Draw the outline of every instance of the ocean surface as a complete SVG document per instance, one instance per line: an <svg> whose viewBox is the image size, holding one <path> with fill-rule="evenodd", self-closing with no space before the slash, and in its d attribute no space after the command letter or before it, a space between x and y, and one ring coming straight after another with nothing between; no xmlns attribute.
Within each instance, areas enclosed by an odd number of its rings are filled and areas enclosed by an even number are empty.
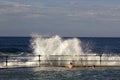
<svg viewBox="0 0 120 80"><path fill-rule="evenodd" d="M32 38L28 37L0 37L0 53L3 54L19 54L23 52L28 52L32 53L30 46L30 39Z"/></svg>
<svg viewBox="0 0 120 80"><path fill-rule="evenodd" d="M78 38L81 42L81 46L83 50L84 53L87 53L85 52L89 53L104 54L120 54L120 38L110 38L102 37L104 38L100 37L102 38L90 37L78 37L77 40ZM22 53L31 54L33 53L33 51L31 47L31 37L0 37L0 55L7 54L18 54ZM65 37L61 39L71 39L72 37L67 38Z"/></svg>
<svg viewBox="0 0 120 80"><path fill-rule="evenodd" d="M4 69L0 69L0 80L120 80L120 69L118 68L98 68L94 69L86 68L88 69L75 68L71 69L54 67L46 67L44 68L20 68Z"/></svg>

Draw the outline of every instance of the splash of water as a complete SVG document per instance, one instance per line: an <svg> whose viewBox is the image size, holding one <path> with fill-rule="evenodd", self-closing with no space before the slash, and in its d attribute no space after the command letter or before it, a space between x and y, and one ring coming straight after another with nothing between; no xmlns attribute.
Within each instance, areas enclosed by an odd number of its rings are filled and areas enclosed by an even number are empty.
<svg viewBox="0 0 120 80"><path fill-rule="evenodd" d="M81 41L76 38L70 39L65 40L60 37L57 35L50 38L46 38L39 35L33 35L32 43L30 44L32 44L33 52L35 55L79 55L83 54L83 52L81 46Z"/></svg>
<svg viewBox="0 0 120 80"><path fill-rule="evenodd" d="M40 55L44 56L40 58L44 60L50 60L48 61L50 62L46 61L52 65L54 64L55 66L55 64L59 65L66 64L71 61L79 59L75 56L78 55L82 55L83 53L81 46L81 41L76 38L70 39L65 39L65 40L60 37L57 35L50 38L46 37L43 37L39 35L33 35L32 37L31 44L33 51L34 55ZM38 58L33 59L36 60L38 60ZM53 54L54 56L54 57L52 56ZM54 61L57 60L57 62ZM60 61L62 60L63 62ZM65 61L68 60L70 61ZM67 56L64 56L65 55Z"/></svg>

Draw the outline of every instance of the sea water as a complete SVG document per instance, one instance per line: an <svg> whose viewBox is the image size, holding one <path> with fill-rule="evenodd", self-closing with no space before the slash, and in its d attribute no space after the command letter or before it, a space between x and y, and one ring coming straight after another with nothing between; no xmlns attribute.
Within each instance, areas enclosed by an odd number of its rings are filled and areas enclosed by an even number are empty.
<svg viewBox="0 0 120 80"><path fill-rule="evenodd" d="M48 63L52 63L50 64L52 65L57 63L53 61L55 60L64 61L62 62L57 62L58 65L64 65L68 63L69 62L64 62L65 59L72 60L78 60L78 62L82 59L88 59L86 60L97 59L98 61L96 62L93 63L95 64L100 64L99 61L99 59L98 57L92 57L82 58L75 55L102 55L102 59L105 60L115 60L119 62L112 62L111 65L119 64L120 56L119 58L120 50L120 38L99 38L81 37L75 38L69 37L69 38L64 37L64 38L57 36L49 37L45 37L38 35L36 35L32 37L0 37L0 55L3 56L19 56L38 55L45 55L40 59L47 60L52 60ZM74 80L78 79L83 80L102 80L100 79L109 80L119 80L120 70L119 68L104 68L88 69L90 68L84 69L77 68L69 69L61 67L53 67L27 68L13 68L3 69L5 65L5 62L3 62L4 58L2 57L0 57L0 66L2 67L0 70L0 80L45 80L69 80L67 79ZM31 63L28 63L32 60L38 60L38 57L28 58L23 59L22 57L20 58L15 57L9 60L17 61L21 61L20 64L28 65L33 65L37 64L35 62ZM19 63L18 62L14 64L13 62L9 63L8 61L8 66L12 65L16 65ZM64 55L60 57L59 57L55 55ZM63 56L67 55L70 57L65 57ZM55 57L51 57L52 54ZM101 64L105 64L107 63L103 63ZM21 67L24 66L22 65L21 65Z"/></svg>
<svg viewBox="0 0 120 80"><path fill-rule="evenodd" d="M77 37L78 40L80 40L80 46L82 49L84 53L90 53L105 54L120 54L120 38L108 37L109 38L105 37ZM13 54L17 54L17 55L21 53L25 53L25 54L29 53L33 53L33 49L31 47L31 41L32 37L0 37L0 55L4 55L6 54L10 55ZM60 39L65 40L69 39L68 41L72 39L76 39L73 37L62 37L62 38L58 36L57 36L58 38L56 39ZM54 42L56 37L54 36L49 38L48 37L49 43L51 40L51 44L53 40L54 40ZM58 45L57 42L53 45ZM71 41L72 43L70 44L75 44L75 43ZM49 45L49 47L53 46L51 45L53 44ZM43 38L42 38L43 40L45 39ZM73 54L75 53L70 53ZM45 40L47 40L46 38ZM39 39L39 36L38 37Z"/></svg>
<svg viewBox="0 0 120 80"><path fill-rule="evenodd" d="M4 69L0 69L0 80L119 80L120 78L120 69L118 68L99 68L93 69L85 68L87 69L75 68L69 69L61 67L42 67L44 68L40 67L42 68L12 68Z"/></svg>

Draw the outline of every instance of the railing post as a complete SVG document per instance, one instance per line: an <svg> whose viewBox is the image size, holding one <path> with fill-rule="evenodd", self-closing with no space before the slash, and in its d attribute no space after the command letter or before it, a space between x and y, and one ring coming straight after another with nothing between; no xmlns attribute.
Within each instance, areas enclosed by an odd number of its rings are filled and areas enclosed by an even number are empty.
<svg viewBox="0 0 120 80"><path fill-rule="evenodd" d="M8 65L7 66L8 61L8 56L6 56L6 68Z"/></svg>
<svg viewBox="0 0 120 80"><path fill-rule="evenodd" d="M39 68L40 66L40 62L41 60L40 59L41 55L38 55L39 59Z"/></svg>
<svg viewBox="0 0 120 80"><path fill-rule="evenodd" d="M101 67L102 58L101 60L102 55L100 53L100 65Z"/></svg>

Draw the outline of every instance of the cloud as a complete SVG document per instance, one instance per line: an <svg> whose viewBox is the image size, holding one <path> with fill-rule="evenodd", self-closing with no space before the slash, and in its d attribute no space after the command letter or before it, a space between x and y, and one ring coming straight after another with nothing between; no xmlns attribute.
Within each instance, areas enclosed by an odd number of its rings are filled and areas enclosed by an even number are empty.
<svg viewBox="0 0 120 80"><path fill-rule="evenodd" d="M56 3L59 5L57 5L54 3L45 4L41 2L37 3L36 1L37 4L31 3L25 3L6 1L0 1L0 30L6 34L8 34L8 30L10 34L12 32L14 33L15 28L16 30L16 32L20 33L25 32L29 33L34 32L48 33L55 34L59 34L59 33L63 35L65 34L68 35L72 35L81 34L86 35L87 33L92 35L94 31L95 33L97 32L102 33L104 27L104 31L107 32L108 28L108 26L110 27L118 26L118 27L112 29L112 30L114 29L114 33L115 32L120 29L119 28L120 14L120 6L118 5L102 5L88 4L90 5L80 3L78 0L76 0L76 2L73 1L75 0L67 0L65 3L64 1L61 3ZM115 23L116 24L110 22L117 22L117 24ZM9 27L11 27L11 32L10 32ZM108 33L110 33L109 31ZM97 29L99 30L96 30Z"/></svg>
<svg viewBox="0 0 120 80"><path fill-rule="evenodd" d="M0 14L3 14L14 13L27 12L28 10L31 6L31 5L22 4L18 3L5 1L1 1L0 4Z"/></svg>
<svg viewBox="0 0 120 80"><path fill-rule="evenodd" d="M84 19L88 18L100 20L102 19L103 21L104 19L106 20L109 19L107 20L112 20L110 21L117 19L115 20L120 20L118 19L120 16L119 12L120 14L120 6L116 5L118 6L114 5L97 5L93 4L95 5L91 4L93 5L88 5L84 4L84 5L80 3L75 3L73 4L66 4L68 5L64 7L65 9L66 12L67 10L67 14L66 15L73 18L76 18L79 19L77 18L82 19L86 18Z"/></svg>
<svg viewBox="0 0 120 80"><path fill-rule="evenodd" d="M43 3L38 3L41 5L36 5L20 3L16 2L2 1L0 3L0 15L11 14L17 14L22 17L27 19L31 18L32 20L32 18L37 19L42 17L43 18L47 18L45 17L52 18L53 16L55 17L59 19L59 18L63 17L65 20L65 18L70 20L83 20L81 19L86 20L84 19L88 20L88 19L104 21L120 21L119 16L120 18L120 6L112 6L108 5L110 6L104 5L85 5L84 3L84 5L79 2L81 1L76 2L78 1L68 1L68 3L66 3L58 5L52 5L52 6L41 4Z"/></svg>

